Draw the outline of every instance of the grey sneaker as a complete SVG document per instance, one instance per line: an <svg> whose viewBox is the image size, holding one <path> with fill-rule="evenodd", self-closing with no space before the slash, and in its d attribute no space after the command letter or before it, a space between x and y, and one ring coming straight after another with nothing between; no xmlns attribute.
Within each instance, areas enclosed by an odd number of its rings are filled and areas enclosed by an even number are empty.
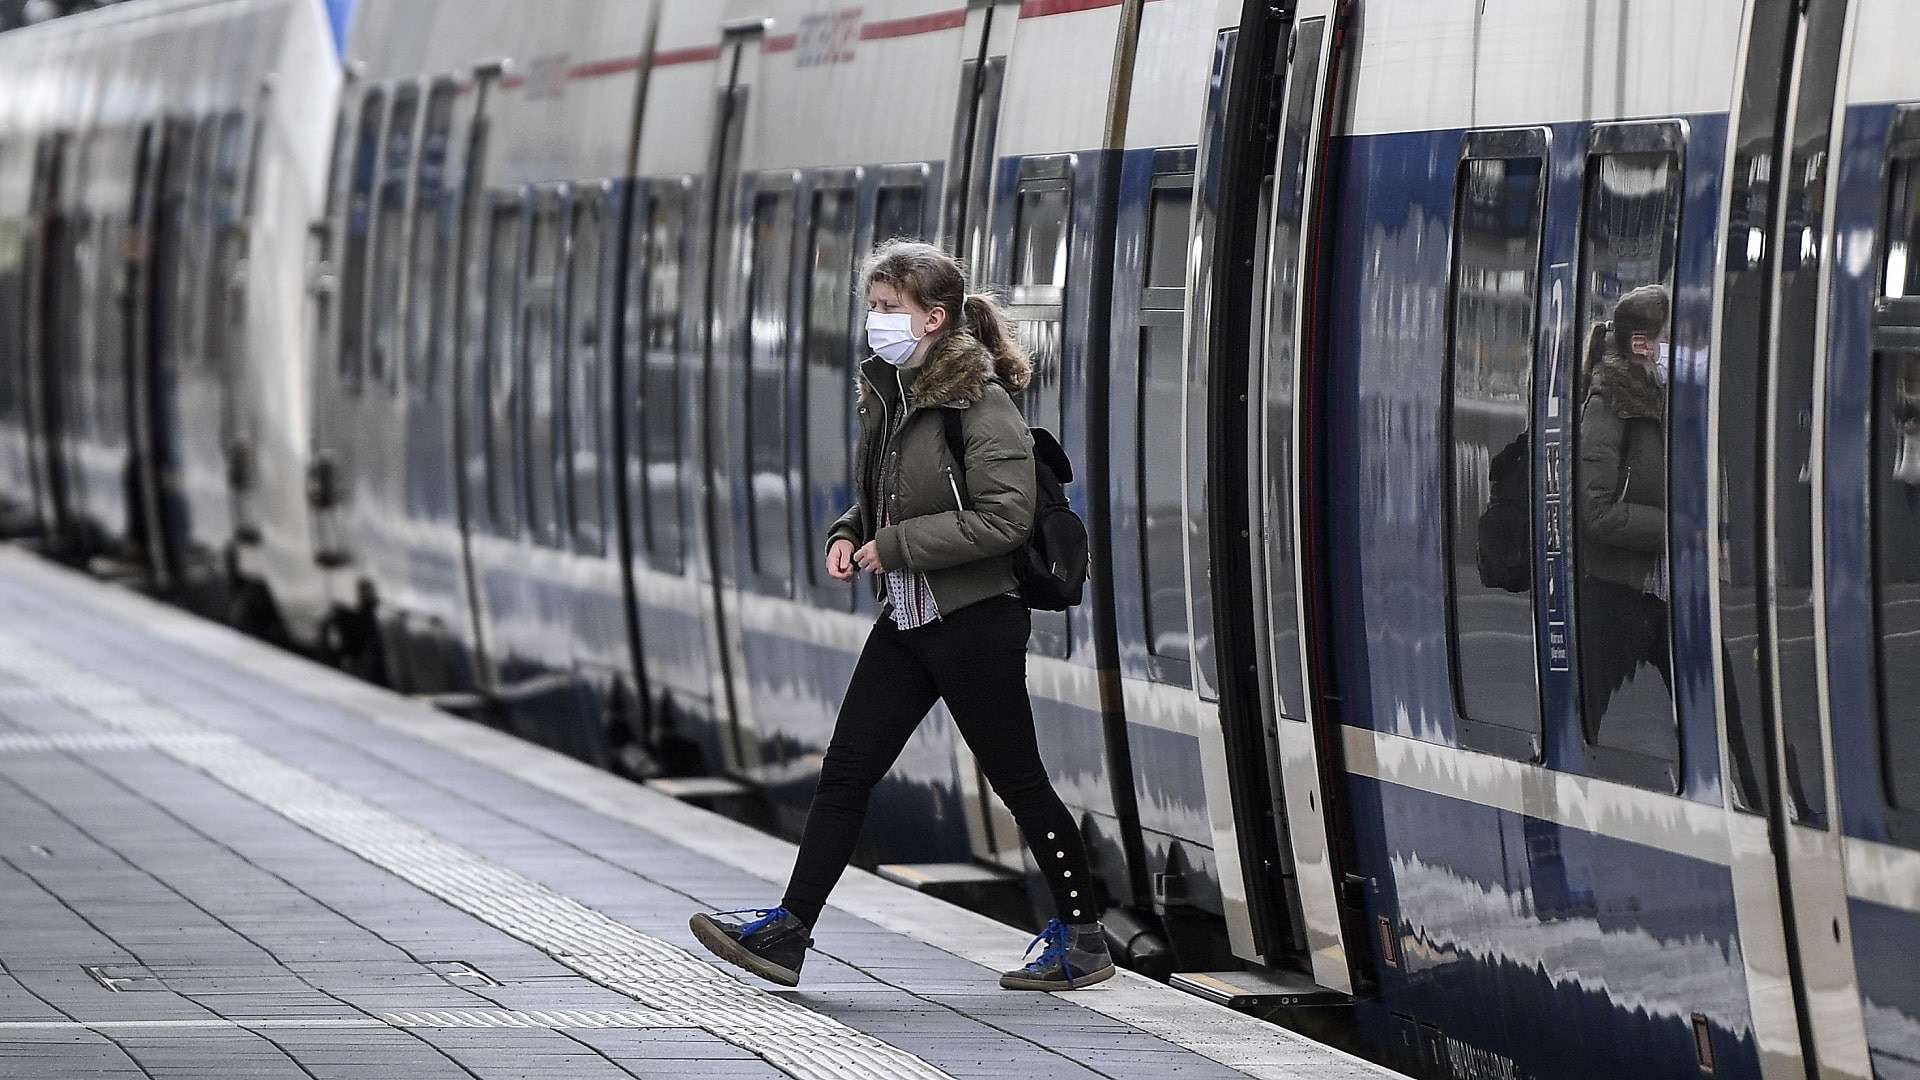
<svg viewBox="0 0 1920 1080"><path fill-rule="evenodd" d="M1020 969L1004 973L1000 980L1001 988L1048 991L1078 989L1106 980L1114 975L1114 967L1100 922L1068 925L1054 918L1029 946L1028 953L1044 943L1046 947L1039 957Z"/></svg>
<svg viewBox="0 0 1920 1080"><path fill-rule="evenodd" d="M695 914L690 921L690 927L697 940L717 956L768 980L787 986L797 986L806 949L812 945L808 926L782 906L771 909L743 909L734 911ZM736 916L754 916L751 922Z"/></svg>

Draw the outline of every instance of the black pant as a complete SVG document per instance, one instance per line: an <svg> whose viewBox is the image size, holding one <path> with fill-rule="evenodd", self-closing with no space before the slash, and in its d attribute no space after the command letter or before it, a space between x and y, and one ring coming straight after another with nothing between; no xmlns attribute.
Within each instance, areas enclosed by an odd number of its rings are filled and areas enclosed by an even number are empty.
<svg viewBox="0 0 1920 1080"><path fill-rule="evenodd" d="M869 635L843 701L807 820L783 906L811 927L850 859L864 821L870 795L936 700L942 698L995 793L1008 805L1049 884L1061 920L1086 923L1098 918L1087 855L1074 819L1052 788L1039 753L1025 671L1030 615L1018 597L1000 596L968 606L925 626L903 632L884 614Z"/></svg>

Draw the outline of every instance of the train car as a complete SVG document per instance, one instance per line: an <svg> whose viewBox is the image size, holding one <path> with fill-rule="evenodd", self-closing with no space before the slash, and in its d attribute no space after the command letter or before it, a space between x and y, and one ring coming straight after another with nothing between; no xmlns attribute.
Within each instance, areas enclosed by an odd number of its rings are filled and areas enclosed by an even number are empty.
<svg viewBox="0 0 1920 1080"><path fill-rule="evenodd" d="M106 557L115 571L137 577L200 608L262 630L313 623L324 610L311 586L310 539L300 499L308 417L299 281L328 138L315 117L329 115L340 72L330 30L317 4L286 0L167 2L9 33L0 43L7 92L0 104L0 297L9 314L0 334L0 474L7 479L3 513L68 558Z"/></svg>
<svg viewBox="0 0 1920 1080"><path fill-rule="evenodd" d="M295 378L312 441L261 527L311 537L296 585L327 652L370 675L504 721L531 738L639 775L698 764L755 792L776 830L795 832L873 601L819 573L824 528L848 501L861 257L887 236L921 236L958 253L1010 306L1039 374L1022 405L1068 447L1095 551L1086 603L1036 620L1029 670L1044 754L1095 855L1099 899L1122 956L1195 992L1324 1028L1420 1077L1920 1077L1920 999L1909 971L1920 932L1920 716L1909 688L1917 631L1911 522L1920 475L1920 81L1901 54L1920 22L1899 0L1796 3L1453 0L912 0L854 7L813 0L547 4L365 0L344 54L345 90L310 117L320 181L297 206L253 183L243 205L308 233L306 270L254 286L305 317L289 351L241 353L247 379ZM61 133L84 130L1 72L0 136L0 305L0 472L27 525L71 538L66 404L67 343L103 300L70 284L68 205L127 202L142 166L111 155L69 192ZM956 861L1032 877L1011 823L938 713L875 797L865 857L931 880ZM85 453L142 460L138 432L107 425ZM154 0L152 32L217 5ZM159 383L158 408L205 409L204 390ZM1656 296L1667 324L1623 333Z"/></svg>

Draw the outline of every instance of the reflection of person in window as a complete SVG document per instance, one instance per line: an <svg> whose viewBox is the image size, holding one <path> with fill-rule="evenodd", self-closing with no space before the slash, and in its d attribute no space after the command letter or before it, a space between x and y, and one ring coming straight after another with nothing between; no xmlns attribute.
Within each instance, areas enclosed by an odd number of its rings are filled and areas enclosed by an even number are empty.
<svg viewBox="0 0 1920 1080"><path fill-rule="evenodd" d="M1581 409L1577 485L1579 535L1582 721L1588 741L1596 739L1608 702L1641 665L1652 665L1671 689L1668 641L1668 599L1665 412L1670 298L1664 286L1648 285L1629 291L1617 302L1612 321L1594 327L1588 347L1587 392Z"/></svg>

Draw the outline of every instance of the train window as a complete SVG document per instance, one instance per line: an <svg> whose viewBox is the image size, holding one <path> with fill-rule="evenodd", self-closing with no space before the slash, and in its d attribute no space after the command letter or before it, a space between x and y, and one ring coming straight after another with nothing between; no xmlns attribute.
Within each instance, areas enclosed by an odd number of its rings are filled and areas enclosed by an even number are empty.
<svg viewBox="0 0 1920 1080"><path fill-rule="evenodd" d="M1914 345L1920 313L1920 112L1906 106L1896 113L1887 162L1883 262L1881 268L1870 426L1872 597L1882 772L1887 804L1901 811L1920 811L1920 545L1913 541L1920 532L1920 352Z"/></svg>
<svg viewBox="0 0 1920 1080"><path fill-rule="evenodd" d="M547 193L537 199L528 236L528 276L522 288L522 381L526 441L522 464L526 471L525 523L535 542L555 546L559 541L556 472L558 465L555 416L557 369L564 356L557 339L557 273L566 236L561 226L562 205L557 194Z"/></svg>
<svg viewBox="0 0 1920 1080"><path fill-rule="evenodd" d="M440 341L451 316L446 306L453 291L440 280L440 268L450 264L453 201L448 195L446 168L456 88L451 82L441 81L430 92L417 160L413 217L410 239L409 301L407 307L407 382L413 394L432 394L437 386L437 357Z"/></svg>
<svg viewBox="0 0 1920 1080"><path fill-rule="evenodd" d="M602 439L601 403L604 398L601 337L602 317L600 306L605 205L602 191L595 189L586 192L576 201L572 234L567 313L569 348L566 384L568 449L567 460L568 503L576 551L599 555L606 551L601 486Z"/></svg>
<svg viewBox="0 0 1920 1080"><path fill-rule="evenodd" d="M205 357L209 368L226 380L245 314L244 295L237 280L247 257L241 186L245 176L246 120L239 112L230 112L219 118L213 151L209 243L206 292L204 297Z"/></svg>
<svg viewBox="0 0 1920 1080"><path fill-rule="evenodd" d="M852 323L856 192L850 189L822 189L813 193L804 355L807 510L807 533L804 552L811 585L824 588L836 585L826 574L823 556L827 534L836 519L852 501L848 401L857 358Z"/></svg>
<svg viewBox="0 0 1920 1080"><path fill-rule="evenodd" d="M626 353L640 364L637 444L642 458L637 502L643 514L644 538L651 565L664 572L677 573L683 569L685 536L681 510L681 433L680 384L678 370L682 292L682 253L687 196L684 186L664 182L653 187L644 214L635 216L630 249L636 253L638 270L628 284L627 332L632 342Z"/></svg>
<svg viewBox="0 0 1920 1080"><path fill-rule="evenodd" d="M218 148L218 117L205 117L194 128L185 189L180 211L182 225L179 270L175 277L174 337L175 356L183 370L205 369L209 365L207 349L207 292L212 274L210 240L215 164Z"/></svg>
<svg viewBox="0 0 1920 1080"><path fill-rule="evenodd" d="M1538 758L1541 721L1535 627L1533 376L1547 179L1544 134L1534 129L1472 133L1456 175L1448 357L1448 430L1449 642L1461 744L1525 759Z"/></svg>
<svg viewBox="0 0 1920 1080"><path fill-rule="evenodd" d="M1680 212L1682 132L1677 124L1598 125L1588 154L1580 246L1578 309L1583 353L1579 367L1572 516L1580 722L1597 771L1646 786L1678 790L1678 723L1671 686L1667 490L1666 373L1658 364L1669 329Z"/></svg>
<svg viewBox="0 0 1920 1080"><path fill-rule="evenodd" d="M1890 300L1920 298L1920 145L1909 141L1906 145L1896 147L1895 155L1888 164L1887 183L1887 238L1882 268L1881 295Z"/></svg>
<svg viewBox="0 0 1920 1080"><path fill-rule="evenodd" d="M1875 641L1883 765L1889 803L1903 810L1920 810L1920 545L1913 542L1920 533L1920 353L1884 351L1878 355L1872 418L1872 496Z"/></svg>
<svg viewBox="0 0 1920 1080"><path fill-rule="evenodd" d="M1073 197L1068 158L1032 158L1022 163L1022 174L1015 195L1011 252L1011 304L1008 311L1018 339L1031 358L1032 376L1028 387L1017 398L1030 424L1043 427L1064 438L1062 376L1063 348ZM1063 657L1069 653L1068 613L1034 612L1031 647L1044 655Z"/></svg>
<svg viewBox="0 0 1920 1080"><path fill-rule="evenodd" d="M925 240L925 188L920 185L887 185L879 188L876 193L874 236L877 242L893 239Z"/></svg>
<svg viewBox="0 0 1920 1080"><path fill-rule="evenodd" d="M339 338L339 368L341 379L350 392L358 389L365 372L366 298L368 289L372 203L386 100L385 92L377 87L369 91L361 105L352 167L350 171L343 264L338 277L341 294Z"/></svg>
<svg viewBox="0 0 1920 1080"><path fill-rule="evenodd" d="M1190 686L1191 637L1188 617L1182 456L1166 449L1180 445L1185 407L1183 337L1187 253L1192 199L1192 173L1156 177L1148 195L1145 257L1138 332L1139 377L1137 463L1143 607L1150 670L1156 679Z"/></svg>
<svg viewBox="0 0 1920 1080"><path fill-rule="evenodd" d="M508 199L496 204L491 211L486 313L486 363L484 369L487 407L485 464L487 475L488 520L495 535L510 536L518 533L518 518L513 451L515 430L517 295L519 283L521 212L517 200Z"/></svg>
<svg viewBox="0 0 1920 1080"><path fill-rule="evenodd" d="M397 376L403 329L401 320L405 286L408 177L412 160L414 129L419 106L419 90L413 85L403 85L395 91L384 141L384 161L373 230L373 277L368 301L372 326L368 351L368 379L383 384Z"/></svg>
<svg viewBox="0 0 1920 1080"><path fill-rule="evenodd" d="M792 576L787 406L787 348L795 198L789 189L756 194L753 205L752 249L747 318L747 379L745 436L749 477L748 505L751 565L765 587L778 592L789 588Z"/></svg>

